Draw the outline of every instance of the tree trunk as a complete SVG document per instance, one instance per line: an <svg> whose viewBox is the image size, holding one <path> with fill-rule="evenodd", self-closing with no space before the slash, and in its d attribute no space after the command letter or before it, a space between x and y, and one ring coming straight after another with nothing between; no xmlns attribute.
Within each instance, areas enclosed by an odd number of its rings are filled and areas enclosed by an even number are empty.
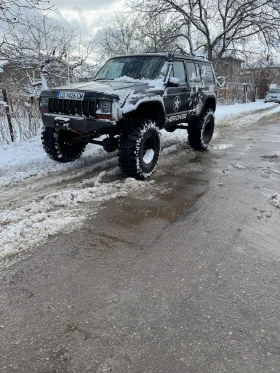
<svg viewBox="0 0 280 373"><path fill-rule="evenodd" d="M207 53L208 55L208 60L211 61L213 60L213 48L211 44L210 46L209 44Z"/></svg>
<svg viewBox="0 0 280 373"><path fill-rule="evenodd" d="M8 125L11 138L11 141L14 142L15 138L14 139L14 134L12 122L11 118L10 107L8 104L7 92L6 89L3 88L2 90L3 98L7 105L5 108L6 113L7 117Z"/></svg>

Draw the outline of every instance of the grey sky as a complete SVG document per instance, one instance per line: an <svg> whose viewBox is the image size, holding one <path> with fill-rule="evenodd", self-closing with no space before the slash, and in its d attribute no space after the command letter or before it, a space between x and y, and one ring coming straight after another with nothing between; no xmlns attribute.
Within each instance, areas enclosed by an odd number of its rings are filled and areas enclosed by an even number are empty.
<svg viewBox="0 0 280 373"><path fill-rule="evenodd" d="M77 26L85 31L88 30L91 34L95 34L100 28L108 26L112 19L115 11L121 8L122 0L55 0L51 0L50 2L57 10L54 12L58 18L62 16L62 17L71 22L71 24Z"/></svg>
<svg viewBox="0 0 280 373"><path fill-rule="evenodd" d="M65 10L63 9L78 11L96 10L97 11L109 11L121 2L120 0L78 0L80 1L74 0L52 0L51 3L55 5L59 10Z"/></svg>

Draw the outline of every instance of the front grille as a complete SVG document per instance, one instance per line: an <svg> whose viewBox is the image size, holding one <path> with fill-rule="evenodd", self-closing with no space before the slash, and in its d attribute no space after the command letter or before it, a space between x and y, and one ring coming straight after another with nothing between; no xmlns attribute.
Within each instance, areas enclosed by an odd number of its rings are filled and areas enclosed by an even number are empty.
<svg viewBox="0 0 280 373"><path fill-rule="evenodd" d="M94 117L95 115L96 108L95 101L84 101L70 100L66 100L55 98L49 98L49 112L52 113L62 114L69 115L83 115L87 117Z"/></svg>

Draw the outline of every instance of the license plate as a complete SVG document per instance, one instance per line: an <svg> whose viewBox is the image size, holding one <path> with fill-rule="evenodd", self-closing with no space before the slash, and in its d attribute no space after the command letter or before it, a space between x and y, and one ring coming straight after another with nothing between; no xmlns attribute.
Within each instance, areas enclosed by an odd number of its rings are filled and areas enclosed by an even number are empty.
<svg viewBox="0 0 280 373"><path fill-rule="evenodd" d="M84 99L84 95L86 94L79 92L73 92L65 91L61 91L57 93L57 98L62 99L75 100L82 101Z"/></svg>

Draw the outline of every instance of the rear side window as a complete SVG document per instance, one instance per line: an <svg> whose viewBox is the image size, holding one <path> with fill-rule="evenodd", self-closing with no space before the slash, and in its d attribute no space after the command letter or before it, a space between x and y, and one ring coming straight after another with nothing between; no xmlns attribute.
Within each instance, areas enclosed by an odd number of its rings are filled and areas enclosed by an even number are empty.
<svg viewBox="0 0 280 373"><path fill-rule="evenodd" d="M187 69L189 82L191 85L196 84L200 82L199 71L198 73L197 65L194 65L196 64L192 62L188 62L186 63Z"/></svg>
<svg viewBox="0 0 280 373"><path fill-rule="evenodd" d="M201 64L200 66L202 79L205 84L215 84L214 76L213 73L211 65L207 64Z"/></svg>
<svg viewBox="0 0 280 373"><path fill-rule="evenodd" d="M186 80L185 71L184 63L180 61L175 61L173 64L173 68L172 73L173 71L173 77L178 78L180 84L186 84Z"/></svg>

